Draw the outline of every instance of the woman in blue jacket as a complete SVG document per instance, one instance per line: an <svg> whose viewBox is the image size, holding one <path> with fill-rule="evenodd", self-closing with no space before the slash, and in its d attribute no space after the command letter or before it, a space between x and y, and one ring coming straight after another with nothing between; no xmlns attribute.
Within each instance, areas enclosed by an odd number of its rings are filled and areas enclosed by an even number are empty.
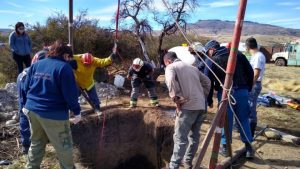
<svg viewBox="0 0 300 169"><path fill-rule="evenodd" d="M31 59L30 54L32 49L32 45L31 40L27 33L25 31L25 27L23 23L22 22L18 22L15 26L15 30L10 34L9 39L9 43L12 53L13 58L17 64L18 68L18 73L20 74L23 70L23 65L24 63L26 67L29 67L31 64Z"/></svg>
<svg viewBox="0 0 300 169"><path fill-rule="evenodd" d="M71 48L59 40L52 45L48 54L48 57L33 64L28 70L24 85L24 90L26 94L26 101L23 112L29 119L31 130L31 143L28 154L28 161L26 167L28 169L32 169L39 168L43 158L45 151L46 144L50 141L56 151L59 162L61 168L66 169L73 169L74 167L72 155L72 140L69 117L69 109L75 116L74 122L75 124L81 120L80 109L78 101L78 95L76 83L72 67L67 63L73 56Z"/></svg>

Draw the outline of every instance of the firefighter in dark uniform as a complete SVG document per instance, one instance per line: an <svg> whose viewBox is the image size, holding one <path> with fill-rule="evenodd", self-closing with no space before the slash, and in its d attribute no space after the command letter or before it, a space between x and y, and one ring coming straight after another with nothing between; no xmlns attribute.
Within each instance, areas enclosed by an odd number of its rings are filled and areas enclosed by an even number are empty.
<svg viewBox="0 0 300 169"><path fill-rule="evenodd" d="M154 106L158 107L159 105L157 94L155 87L155 82L153 79L153 68L151 64L147 62L142 61L140 58L135 58L132 65L129 69L127 78L131 79L131 84L132 88L131 95L130 108L133 108L137 106L137 102L139 94L140 87L143 82L148 91L148 94L150 98L150 103Z"/></svg>

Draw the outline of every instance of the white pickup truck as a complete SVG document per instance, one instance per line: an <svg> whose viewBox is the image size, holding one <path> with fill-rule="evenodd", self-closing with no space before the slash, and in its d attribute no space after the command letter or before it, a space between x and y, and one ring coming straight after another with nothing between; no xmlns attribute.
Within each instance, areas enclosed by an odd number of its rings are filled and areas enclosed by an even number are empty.
<svg viewBox="0 0 300 169"><path fill-rule="evenodd" d="M273 54L272 57L271 61L274 61L276 66L285 66L289 65L296 66L300 66L300 43L298 42L292 42L294 43L290 43L286 44L284 52L281 52Z"/></svg>

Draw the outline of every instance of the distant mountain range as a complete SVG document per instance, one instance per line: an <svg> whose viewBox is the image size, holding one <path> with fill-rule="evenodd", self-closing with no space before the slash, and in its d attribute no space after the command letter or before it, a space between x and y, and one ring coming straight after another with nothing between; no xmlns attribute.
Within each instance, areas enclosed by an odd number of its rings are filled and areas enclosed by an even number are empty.
<svg viewBox="0 0 300 169"><path fill-rule="evenodd" d="M190 33L195 32L206 35L232 35L235 23L234 21L211 20L200 20L195 23L191 23L187 24L187 29ZM267 24L263 24L255 22L248 21L244 21L244 23L242 33L243 36L256 35L274 35L289 36L300 37L300 29L294 29L281 27ZM10 32L14 30L10 29L1 29L0 27L0 34L5 35L9 35ZM154 31L157 33L160 31Z"/></svg>
<svg viewBox="0 0 300 169"><path fill-rule="evenodd" d="M190 32L194 32L195 31L198 33L202 34L219 35L225 35L232 34L234 28L235 22L233 21L211 20L200 20L195 23L191 23L187 25L187 30L190 30ZM286 28L281 27L267 24L263 24L255 22L248 21L244 21L243 29L242 31L242 35L246 36L258 34L263 35L276 35L291 36L300 37L300 29L296 29Z"/></svg>
<svg viewBox="0 0 300 169"><path fill-rule="evenodd" d="M1 29L0 27L0 34L4 36L6 36L10 34L13 30L11 29Z"/></svg>

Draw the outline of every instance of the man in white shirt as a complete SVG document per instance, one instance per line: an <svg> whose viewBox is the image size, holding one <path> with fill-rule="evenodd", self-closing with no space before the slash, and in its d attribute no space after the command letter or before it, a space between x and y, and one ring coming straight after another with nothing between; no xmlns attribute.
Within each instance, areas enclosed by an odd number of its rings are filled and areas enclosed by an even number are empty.
<svg viewBox="0 0 300 169"><path fill-rule="evenodd" d="M251 132L252 136L254 136L255 130L257 123L257 113L256 109L257 103L257 99L262 89L262 83L261 83L263 79L265 68L266 59L263 53L259 51L259 50L256 39L252 37L246 40L246 45L247 49L251 55L250 63L253 69L254 73L253 86L251 91L249 95L250 116L250 122Z"/></svg>

